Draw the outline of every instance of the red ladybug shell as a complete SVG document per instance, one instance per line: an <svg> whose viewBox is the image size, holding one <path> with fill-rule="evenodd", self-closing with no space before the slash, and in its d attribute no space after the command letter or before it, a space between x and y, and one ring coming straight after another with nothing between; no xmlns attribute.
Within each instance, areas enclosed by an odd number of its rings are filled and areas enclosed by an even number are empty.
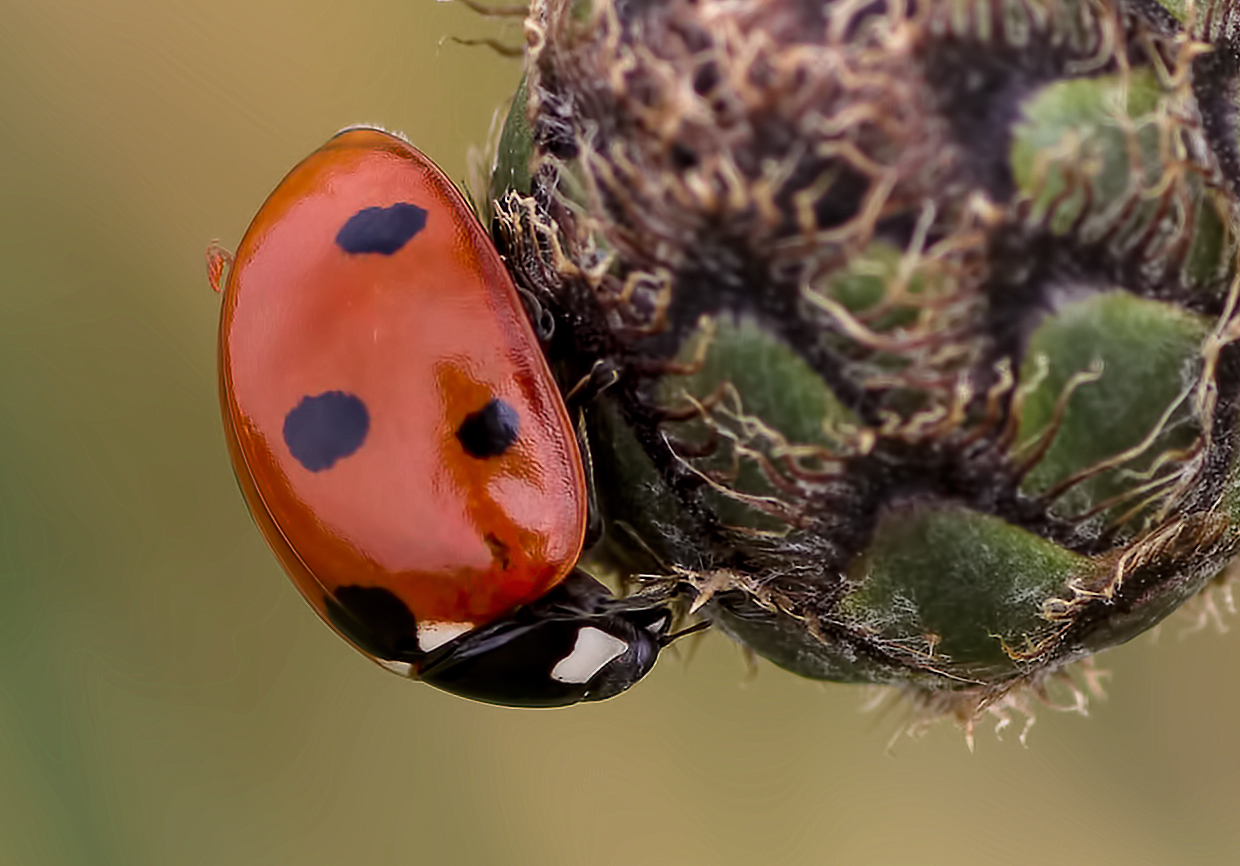
<svg viewBox="0 0 1240 866"><path fill-rule="evenodd" d="M394 628L391 595L409 609L422 651L541 597L571 570L582 548L586 509L582 463L567 413L501 258L457 190L425 156L402 139L372 128L343 131L296 167L266 201L243 238L226 284L219 339L221 401L233 463L256 520L299 589L326 620L333 605L386 589L380 627Z"/></svg>

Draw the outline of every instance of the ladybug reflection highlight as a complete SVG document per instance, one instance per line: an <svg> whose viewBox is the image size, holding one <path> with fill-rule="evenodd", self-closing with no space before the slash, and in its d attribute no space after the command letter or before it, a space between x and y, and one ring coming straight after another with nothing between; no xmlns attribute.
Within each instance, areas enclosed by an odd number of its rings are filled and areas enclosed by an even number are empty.
<svg viewBox="0 0 1240 866"><path fill-rule="evenodd" d="M434 164L400 137L368 127L340 132L291 171L258 212L229 267L218 248L208 253L211 284L224 292L219 338L220 390L226 436L239 483L259 527L302 595L339 634L384 666L469 698L512 706L557 706L611 697L647 674L667 636L671 616L664 606L647 600L619 599L577 567L586 526L586 480L572 424L504 264L460 194Z"/></svg>

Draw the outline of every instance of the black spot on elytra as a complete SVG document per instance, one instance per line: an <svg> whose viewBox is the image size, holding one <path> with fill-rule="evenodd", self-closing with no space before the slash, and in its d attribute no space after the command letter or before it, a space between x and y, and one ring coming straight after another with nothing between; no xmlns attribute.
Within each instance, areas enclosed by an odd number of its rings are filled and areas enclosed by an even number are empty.
<svg viewBox="0 0 1240 866"><path fill-rule="evenodd" d="M466 452L479 459L500 456L508 450L519 436L519 417L515 409L500 399L492 399L481 409L467 416L458 429L456 435Z"/></svg>
<svg viewBox="0 0 1240 866"><path fill-rule="evenodd" d="M283 437L290 452L308 471L317 472L330 468L339 460L356 452L364 442L369 429L369 414L363 401L354 395L339 391L330 391L314 396L304 397L299 404L286 415L283 427Z"/></svg>
<svg viewBox="0 0 1240 866"><path fill-rule="evenodd" d="M349 254L375 253L391 255L398 251L425 227L427 219L427 211L413 204L401 202L387 207L371 207L358 211L345 223L336 236L336 244Z"/></svg>
<svg viewBox="0 0 1240 866"><path fill-rule="evenodd" d="M377 658L388 660L412 660L421 655L417 640L417 626L415 618L406 605L393 592L381 587L355 585L338 588L333 595L325 596L327 617L338 630L361 650Z"/></svg>

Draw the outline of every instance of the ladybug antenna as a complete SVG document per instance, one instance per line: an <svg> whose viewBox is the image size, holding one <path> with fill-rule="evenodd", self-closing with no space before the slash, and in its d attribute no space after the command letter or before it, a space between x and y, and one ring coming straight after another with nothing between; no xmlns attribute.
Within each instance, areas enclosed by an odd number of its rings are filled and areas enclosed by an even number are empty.
<svg viewBox="0 0 1240 866"><path fill-rule="evenodd" d="M659 638L660 648L664 648L676 641L689 635L703 631L709 628L711 624L708 620L702 620L693 625Z"/></svg>

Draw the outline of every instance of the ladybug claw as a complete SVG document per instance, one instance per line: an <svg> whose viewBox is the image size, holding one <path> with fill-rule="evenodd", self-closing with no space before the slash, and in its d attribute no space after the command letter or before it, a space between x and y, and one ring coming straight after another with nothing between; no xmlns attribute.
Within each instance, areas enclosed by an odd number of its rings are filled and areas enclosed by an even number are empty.
<svg viewBox="0 0 1240 866"><path fill-rule="evenodd" d="M206 262L208 279L213 291L217 293L222 292L227 274L231 269L234 259L233 254L221 245L217 240L213 240L208 246L206 252Z"/></svg>

